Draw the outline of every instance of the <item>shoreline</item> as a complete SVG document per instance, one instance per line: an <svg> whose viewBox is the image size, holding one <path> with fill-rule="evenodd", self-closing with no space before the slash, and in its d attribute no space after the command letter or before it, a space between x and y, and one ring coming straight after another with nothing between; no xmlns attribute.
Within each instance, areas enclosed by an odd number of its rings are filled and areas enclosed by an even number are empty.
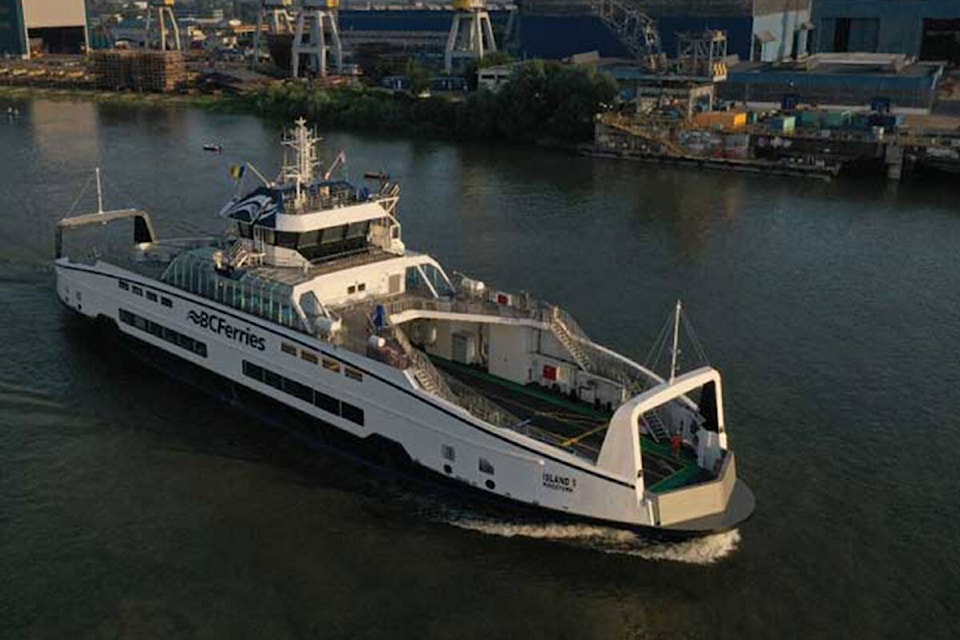
<svg viewBox="0 0 960 640"><path fill-rule="evenodd" d="M228 105L232 111L248 111L255 114L255 110L244 104L244 100L232 96L214 95L188 95L180 94L121 92L92 89L37 87L18 85L0 85L0 99L47 99L59 101L81 101L138 106L182 106L215 109Z"/></svg>

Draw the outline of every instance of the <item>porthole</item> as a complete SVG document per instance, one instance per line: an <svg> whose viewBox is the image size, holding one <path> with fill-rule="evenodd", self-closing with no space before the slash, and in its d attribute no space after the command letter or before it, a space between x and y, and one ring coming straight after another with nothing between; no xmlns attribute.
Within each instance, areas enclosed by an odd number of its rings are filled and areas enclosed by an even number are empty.
<svg viewBox="0 0 960 640"><path fill-rule="evenodd" d="M496 486L494 481L489 479L485 481L485 484L486 488L490 490L494 490Z"/></svg>
<svg viewBox="0 0 960 640"><path fill-rule="evenodd" d="M451 465L447 464L443 465L443 471L448 475L452 474L452 469Z"/></svg>

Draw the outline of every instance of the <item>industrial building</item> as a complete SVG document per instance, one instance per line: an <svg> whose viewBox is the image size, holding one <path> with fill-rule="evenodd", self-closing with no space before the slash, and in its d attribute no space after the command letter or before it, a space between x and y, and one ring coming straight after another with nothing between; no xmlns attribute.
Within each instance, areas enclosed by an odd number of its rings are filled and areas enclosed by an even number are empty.
<svg viewBox="0 0 960 640"><path fill-rule="evenodd" d="M607 19L610 15L633 9L643 12L655 21L661 38L660 47L670 56L677 50L677 33L723 30L727 35L729 52L743 60L772 61L810 52L812 41L811 0L525 0L515 5L487 2L497 41L518 58L562 59L578 53L597 51L601 57L632 57L631 50L616 33L617 27ZM346 50L380 46L427 54L442 52L453 18L450 5L427 5L420 9L394 5L369 10L359 9L357 3L349 3L339 12L341 34Z"/></svg>
<svg viewBox="0 0 960 640"><path fill-rule="evenodd" d="M544 57L564 57L577 52L565 50L565 42L579 42L582 33L596 34L594 25L583 17L603 13L597 9L605 4L621 4L641 10L656 22L661 38L661 49L671 55L677 48L677 34L710 30L726 31L729 53L737 55L741 60L772 61L808 52L811 42L811 0L525 0L521 5L519 25L522 52L538 56L543 49L555 54ZM604 27L599 18L593 18L600 28ZM606 40L613 36L608 27ZM610 57L608 53L601 51L601 56Z"/></svg>
<svg viewBox="0 0 960 640"><path fill-rule="evenodd" d="M33 54L80 54L87 48L87 20L84 0L0 0L0 55L26 58Z"/></svg>
<svg viewBox="0 0 960 640"><path fill-rule="evenodd" d="M944 60L960 66L960 0L874 0L867 2L860 0L816 0L813 7L813 21L817 34L818 50L822 52L868 52L899 53L926 60Z"/></svg>
<svg viewBox="0 0 960 640"><path fill-rule="evenodd" d="M873 111L892 111L898 113L929 113L935 100L937 87L943 73L943 65L936 63L915 63L902 54L862 53L824 53L811 55L803 60L776 65L745 63L730 69L726 82L719 85L719 98L758 108L793 108L803 105L836 110Z"/></svg>

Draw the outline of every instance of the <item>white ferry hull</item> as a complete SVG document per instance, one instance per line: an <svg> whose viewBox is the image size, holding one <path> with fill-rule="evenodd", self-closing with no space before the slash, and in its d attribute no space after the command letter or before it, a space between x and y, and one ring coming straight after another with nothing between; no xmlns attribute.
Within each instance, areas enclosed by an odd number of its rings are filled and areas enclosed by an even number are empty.
<svg viewBox="0 0 960 640"><path fill-rule="evenodd" d="M486 497L528 509L546 510L558 516L592 520L621 527L656 530L671 535L698 535L732 528L753 511L753 497L742 481L736 480L727 510L693 522L659 527L652 510L641 508L633 478L619 477L564 452L517 433L483 423L461 408L423 391L409 374L358 354L108 264L79 265L60 258L56 264L58 296L65 305L86 317L109 319L122 334L290 408L317 422L369 443L395 442L414 468ZM328 400L323 408L296 395L303 387ZM303 351L337 364L336 370L302 358ZM284 345L295 348L292 353L283 352Z"/></svg>

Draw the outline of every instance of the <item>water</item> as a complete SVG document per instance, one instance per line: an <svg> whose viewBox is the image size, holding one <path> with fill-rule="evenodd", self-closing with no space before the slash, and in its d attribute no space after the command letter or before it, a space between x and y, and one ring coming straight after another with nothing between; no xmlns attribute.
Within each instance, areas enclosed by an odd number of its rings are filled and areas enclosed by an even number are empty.
<svg viewBox="0 0 960 640"><path fill-rule="evenodd" d="M494 518L331 457L311 453L189 389L155 374L69 317L56 301L50 264L54 223L68 211L93 166L103 166L109 206L142 205L155 213L161 236L216 233L222 224L212 215L233 192L226 169L242 158L272 171L279 159L277 126L246 116L38 101L21 105L21 118L0 123L0 238L0 323L4 355L0 379L0 617L6 637L272 637L563 638L955 636L960 578L958 360L960 286L960 211L955 184L821 183L763 177L664 170L540 151L328 133L327 158L340 146L349 150L349 171L385 170L402 183L405 242L486 281L564 304L594 338L642 358L677 296L683 298L712 362L725 374L728 422L740 473L754 487L760 504L754 518L734 532L676 546L600 528L532 524ZM222 156L199 150L213 140L226 145Z"/></svg>

